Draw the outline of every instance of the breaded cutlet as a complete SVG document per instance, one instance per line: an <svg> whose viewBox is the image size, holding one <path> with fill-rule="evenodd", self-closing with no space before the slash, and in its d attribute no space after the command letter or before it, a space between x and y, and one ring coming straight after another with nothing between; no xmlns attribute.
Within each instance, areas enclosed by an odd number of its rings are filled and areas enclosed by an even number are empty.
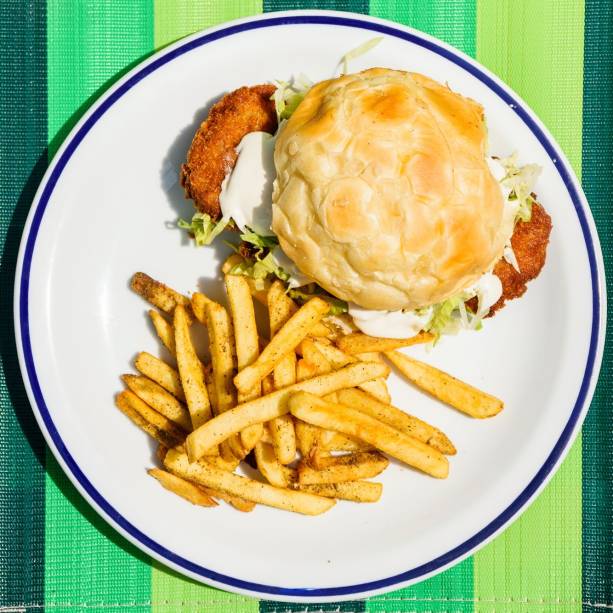
<svg viewBox="0 0 613 613"><path fill-rule="evenodd" d="M181 166L180 180L187 198L192 199L198 211L210 215L213 220L217 220L222 216L219 200L222 183L226 175L235 165L237 158L236 148L244 136L250 132L259 131L274 133L277 128L277 119L274 102L270 99L276 88L273 84L263 84L250 87L242 87L226 95L212 107L206 119L200 126L193 140L188 153L186 163Z"/></svg>

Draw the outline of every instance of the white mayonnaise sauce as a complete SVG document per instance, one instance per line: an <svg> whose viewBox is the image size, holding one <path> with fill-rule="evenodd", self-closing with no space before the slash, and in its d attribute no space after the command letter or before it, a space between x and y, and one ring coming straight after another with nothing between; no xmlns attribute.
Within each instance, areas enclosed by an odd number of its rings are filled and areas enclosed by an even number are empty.
<svg viewBox="0 0 613 613"><path fill-rule="evenodd" d="M271 229L272 219L272 198L273 182L276 176L274 161L275 137L265 132L252 132L245 135L236 149L238 158L233 170L224 179L220 196L220 204L224 218L232 218L238 227L243 231L249 228L258 234L264 236L274 235ZM310 283L312 279L301 273L296 264L277 246L272 253L275 263L290 275L289 285L293 288Z"/></svg>
<svg viewBox="0 0 613 613"><path fill-rule="evenodd" d="M385 311L365 309L350 302L348 312L355 324L362 332L371 336L390 338L407 338L418 334L432 318L432 308L425 309L423 313L419 314L414 311Z"/></svg>
<svg viewBox="0 0 613 613"><path fill-rule="evenodd" d="M238 227L243 231L248 227L260 235L269 236L273 234L271 229L272 217L272 188L276 172L273 159L275 140L273 136L264 132L252 132L245 135L237 147L238 159L232 171L227 174L222 184L222 190L220 196L220 204L224 218L232 218Z"/></svg>
<svg viewBox="0 0 613 613"><path fill-rule="evenodd" d="M471 294L478 297L479 304L477 316L484 316L488 311L500 298L502 294L502 284L498 276L490 272L481 276L479 280L472 286L466 290L466 294Z"/></svg>

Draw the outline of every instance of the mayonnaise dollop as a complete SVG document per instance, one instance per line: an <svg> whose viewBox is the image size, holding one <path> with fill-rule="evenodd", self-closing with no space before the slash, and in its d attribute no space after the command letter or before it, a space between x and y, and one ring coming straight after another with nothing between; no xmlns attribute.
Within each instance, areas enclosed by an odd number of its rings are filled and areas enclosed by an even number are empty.
<svg viewBox="0 0 613 613"><path fill-rule="evenodd" d="M418 334L428 323L432 316L432 308L425 309L419 313L415 311L385 311L364 309L353 303L349 303L348 313L352 317L355 324L362 332L371 336L390 338L406 338Z"/></svg>
<svg viewBox="0 0 613 613"><path fill-rule="evenodd" d="M224 218L232 218L238 227L244 231L248 227L260 235L269 236L273 234L271 229L272 219L272 192L273 182L276 175L273 156L275 143L275 137L265 132L252 132L245 135L237 147L238 159L232 171L227 174L222 184L222 188L219 200L222 212Z"/></svg>
<svg viewBox="0 0 613 613"><path fill-rule="evenodd" d="M241 231L245 231L249 228L258 234L264 236L272 236L272 196L273 184L276 174L274 163L274 155L275 137L265 132L252 132L245 135L237 147L238 158L233 170L227 174L222 184L220 202L223 218L232 218ZM288 283L290 287L296 288L314 281L302 273L279 246L272 251L273 260L290 276Z"/></svg>

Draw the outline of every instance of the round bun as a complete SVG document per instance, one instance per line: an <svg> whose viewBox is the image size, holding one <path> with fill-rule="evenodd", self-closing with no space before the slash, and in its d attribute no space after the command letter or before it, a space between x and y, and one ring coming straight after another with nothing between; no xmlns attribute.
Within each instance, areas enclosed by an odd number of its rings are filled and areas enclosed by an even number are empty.
<svg viewBox="0 0 613 613"><path fill-rule="evenodd" d="M490 269L501 256L507 236L502 227L504 204L499 184L492 175L485 159L487 136L482 106L423 75L386 69L376 68L315 84L277 137L274 156L277 176L273 193L273 231L278 235L281 247L302 271L335 296L369 309L389 310L412 309L439 302L473 284L481 274Z"/></svg>

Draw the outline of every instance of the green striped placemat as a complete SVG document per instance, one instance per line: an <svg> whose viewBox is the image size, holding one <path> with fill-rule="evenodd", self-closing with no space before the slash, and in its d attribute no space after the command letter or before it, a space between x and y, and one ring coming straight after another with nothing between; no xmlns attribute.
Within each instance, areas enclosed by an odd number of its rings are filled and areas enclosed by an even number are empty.
<svg viewBox="0 0 613 613"><path fill-rule="evenodd" d="M28 404L18 370L12 324L12 284L20 234L31 199L48 160L78 117L101 92L129 67L155 50L194 31L235 18L269 11L302 8L349 10L378 16L412 26L447 41L489 67L524 97L562 145L583 184L599 229L609 276L613 279L613 242L610 197L613 180L613 4L603 0L325 0L314 1L260 0L0 0L0 241L3 249L0 270L0 333L2 364L0 378L0 610L205 611L417 611L450 612L575 611L613 608L613 428L607 412L612 386L611 344L607 346L600 384L582 433L553 481L521 519L480 552L442 574L413 587L363 601L321 606L291 605L236 596L194 583L152 562L109 528L76 493L45 446Z"/></svg>

